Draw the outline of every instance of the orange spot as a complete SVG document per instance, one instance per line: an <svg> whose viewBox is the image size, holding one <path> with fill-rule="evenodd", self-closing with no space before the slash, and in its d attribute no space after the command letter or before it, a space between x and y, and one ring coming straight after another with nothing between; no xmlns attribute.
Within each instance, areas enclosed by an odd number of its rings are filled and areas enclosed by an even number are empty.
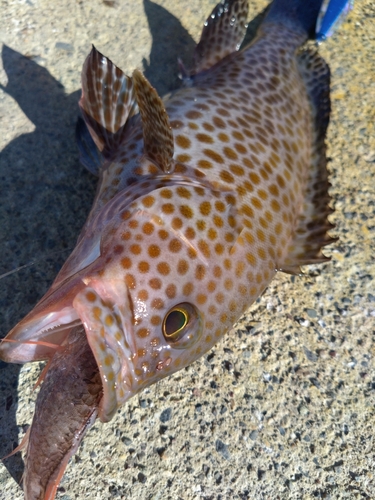
<svg viewBox="0 0 375 500"><path fill-rule="evenodd" d="M179 208L182 216L189 219L193 218L194 214L194 213L191 207L187 205L181 205Z"/></svg>
<svg viewBox="0 0 375 500"><path fill-rule="evenodd" d="M218 255L222 255L224 251L224 247L221 243L217 243L215 246L215 251Z"/></svg>
<svg viewBox="0 0 375 500"><path fill-rule="evenodd" d="M204 240L200 240L198 243L198 247L204 256L208 258L209 256L210 258L210 251L209 246Z"/></svg>
<svg viewBox="0 0 375 500"><path fill-rule="evenodd" d="M232 279L228 278L226 280L225 278L224 285L225 289L229 291L230 290L233 288L233 283Z"/></svg>
<svg viewBox="0 0 375 500"><path fill-rule="evenodd" d="M171 203L166 203L164 204L163 204L161 208L162 208L162 212L166 214L172 214L174 212L175 208L173 204Z"/></svg>
<svg viewBox="0 0 375 500"><path fill-rule="evenodd" d="M256 197L252 197L251 200L252 205L257 209L259 210L262 209L262 205L261 201L257 198Z"/></svg>
<svg viewBox="0 0 375 500"><path fill-rule="evenodd" d="M179 162L184 163L189 163L191 160L191 156L187 154L180 154L176 156L176 160Z"/></svg>
<svg viewBox="0 0 375 500"><path fill-rule="evenodd" d="M183 294L186 296L190 295L193 291L194 286L193 285L193 284L189 282L190 283L186 283L183 287Z"/></svg>
<svg viewBox="0 0 375 500"><path fill-rule="evenodd" d="M143 224L142 231L147 235L151 235L153 233L154 229L154 225L151 223L147 222Z"/></svg>
<svg viewBox="0 0 375 500"><path fill-rule="evenodd" d="M201 305L205 304L207 300L207 296L204 294L198 294L197 297L197 303Z"/></svg>
<svg viewBox="0 0 375 500"><path fill-rule="evenodd" d="M271 203L271 207L273 211L278 212L279 212L281 207L280 206L280 205L277 200L272 200Z"/></svg>
<svg viewBox="0 0 375 500"><path fill-rule="evenodd" d="M197 280L201 280L205 277L206 271L206 269L204 265L200 264L199 263L196 267L195 273L195 277Z"/></svg>
<svg viewBox="0 0 375 500"><path fill-rule="evenodd" d="M166 188L160 190L160 196L167 199L171 199L173 196L173 194L171 190Z"/></svg>
<svg viewBox="0 0 375 500"><path fill-rule="evenodd" d="M224 163L224 161L223 157L213 150L209 149L204 149L203 152L204 154L217 163L222 164Z"/></svg>
<svg viewBox="0 0 375 500"><path fill-rule="evenodd" d="M92 312L92 313L95 320L99 320L102 313L102 309L100 307L97 306L93 307Z"/></svg>
<svg viewBox="0 0 375 500"><path fill-rule="evenodd" d="M177 135L175 139L177 145L182 148L185 149L186 149L190 148L191 144L191 142L189 138L183 135Z"/></svg>
<svg viewBox="0 0 375 500"><path fill-rule="evenodd" d="M169 250L174 253L178 253L181 250L182 246L181 241L175 238L171 240L169 244Z"/></svg>
<svg viewBox="0 0 375 500"><path fill-rule="evenodd" d="M155 258L159 256L161 251L159 246L157 245L150 245L148 249L148 253L150 257Z"/></svg>
<svg viewBox="0 0 375 500"><path fill-rule="evenodd" d="M195 230L191 227L188 227L185 231L185 236L190 240L194 239L196 234Z"/></svg>
<svg viewBox="0 0 375 500"><path fill-rule="evenodd" d="M225 147L224 146L223 151L226 157L232 160L236 160L238 157L237 153L232 149L229 147Z"/></svg>
<svg viewBox="0 0 375 500"><path fill-rule="evenodd" d="M259 257L263 260L267 260L265 259L267 258L265 249L261 247L262 248L258 248L258 252L257 252Z"/></svg>
<svg viewBox="0 0 375 500"><path fill-rule="evenodd" d="M185 275L189 268L189 266L186 260L182 259L178 262L177 271L180 275Z"/></svg>
<svg viewBox="0 0 375 500"><path fill-rule="evenodd" d="M126 257L122 259L121 260L121 264L124 269L128 269L132 266L132 262L130 258Z"/></svg>
<svg viewBox="0 0 375 500"><path fill-rule="evenodd" d="M147 328L139 328L136 333L138 337L142 338L146 338L150 333L150 330Z"/></svg>
<svg viewBox="0 0 375 500"><path fill-rule="evenodd" d="M86 299L90 302L95 302L96 300L96 294L93 292L90 291L86 293Z"/></svg>
<svg viewBox="0 0 375 500"><path fill-rule="evenodd" d="M220 293L216 294L215 298L218 303L221 304L223 303L225 299L223 293L219 292Z"/></svg>
<svg viewBox="0 0 375 500"><path fill-rule="evenodd" d="M111 315L107 315L105 319L105 325L109 327L113 325L114 321L113 317Z"/></svg>
<svg viewBox="0 0 375 500"><path fill-rule="evenodd" d="M141 249L140 245L136 244L134 244L130 246L130 252L136 255L140 254L141 253Z"/></svg>
<svg viewBox="0 0 375 500"><path fill-rule="evenodd" d="M126 231L121 234L121 239L124 240L129 240L131 237L131 233L130 231Z"/></svg>
<svg viewBox="0 0 375 500"><path fill-rule="evenodd" d="M155 309L160 309L164 308L164 303L162 299L158 298L154 299L153 299L151 303L151 307Z"/></svg>
<svg viewBox="0 0 375 500"><path fill-rule="evenodd" d="M216 278L220 278L222 275L222 271L220 267L219 266L215 266L213 270L213 273Z"/></svg>
<svg viewBox="0 0 375 500"><path fill-rule="evenodd" d="M149 286L153 289L157 290L161 288L162 284L160 279L158 278L153 278L149 280Z"/></svg>
<svg viewBox="0 0 375 500"><path fill-rule="evenodd" d="M146 273L148 272L150 268L149 263L145 261L140 261L138 265L138 268L141 273Z"/></svg>
<svg viewBox="0 0 375 500"><path fill-rule="evenodd" d="M222 212L226 211L225 210L225 205L224 203L220 201L216 201L215 203L215 207L217 211Z"/></svg>
<svg viewBox="0 0 375 500"><path fill-rule="evenodd" d="M244 168L239 165L235 164L231 164L229 167L231 171L234 175L240 176L244 175Z"/></svg>
<svg viewBox="0 0 375 500"><path fill-rule="evenodd" d="M173 284L169 284L166 288L166 290L165 291L168 298L173 299L176 295L176 286Z"/></svg>
<svg viewBox="0 0 375 500"><path fill-rule="evenodd" d="M229 142L229 136L227 134L223 133L219 133L218 136L219 140L222 142Z"/></svg>
<svg viewBox="0 0 375 500"><path fill-rule="evenodd" d="M176 230L181 229L181 228L183 224L181 219L177 217L175 217L172 221L171 226L172 224L172 228Z"/></svg>
<svg viewBox="0 0 375 500"><path fill-rule="evenodd" d="M158 236L159 234L160 239L164 240L168 238L169 235L167 231L162 229L158 231Z"/></svg>
<svg viewBox="0 0 375 500"><path fill-rule="evenodd" d="M143 197L142 203L145 207L149 208L154 204L155 200L155 198L153 196L149 195L144 198Z"/></svg>
<svg viewBox="0 0 375 500"><path fill-rule="evenodd" d="M143 289L138 292L137 296L139 300L146 301L148 298L148 294L147 290Z"/></svg>
<svg viewBox="0 0 375 500"><path fill-rule="evenodd" d="M134 289L136 285L136 281L134 276L131 274L127 274L125 277L125 282L129 289Z"/></svg>
<svg viewBox="0 0 375 500"><path fill-rule="evenodd" d="M201 231L205 230L206 226L206 222L205 221L200 219L196 223L197 229Z"/></svg>
<svg viewBox="0 0 375 500"><path fill-rule="evenodd" d="M229 172L225 170L221 170L223 171L220 171L220 179L227 183L233 183L235 179L234 179L233 175Z"/></svg>
<svg viewBox="0 0 375 500"><path fill-rule="evenodd" d="M261 229L257 229L257 237L261 242L265 242L266 239L265 234Z"/></svg>
<svg viewBox="0 0 375 500"><path fill-rule="evenodd" d="M200 213L205 216L207 216L210 214L211 210L211 203L207 201L205 201L201 203L199 207Z"/></svg>
<svg viewBox="0 0 375 500"><path fill-rule="evenodd" d="M219 128L223 128L222 129L226 128L226 125L224 121L220 118L216 116L214 116L212 122L213 120L214 125Z"/></svg>
<svg viewBox="0 0 375 500"><path fill-rule="evenodd" d="M256 258L253 253L249 252L246 254L246 258L249 264L253 266L257 265L256 264Z"/></svg>
<svg viewBox="0 0 375 500"><path fill-rule="evenodd" d="M157 264L157 269L160 274L164 275L164 276L169 274L170 272L170 267L168 263L166 262L161 262Z"/></svg>
<svg viewBox="0 0 375 500"><path fill-rule="evenodd" d="M196 139L201 142L204 143L212 144L214 141L212 137L206 134L201 133L197 133L199 134L196 134Z"/></svg>
<svg viewBox="0 0 375 500"><path fill-rule="evenodd" d="M177 189L177 193L180 197L188 199L192 198L191 197L191 191L185 187L181 186L180 185Z"/></svg>
<svg viewBox="0 0 375 500"><path fill-rule="evenodd" d="M206 160L199 160L198 163L198 167L206 169L210 169L214 166L213 165L210 161Z"/></svg>

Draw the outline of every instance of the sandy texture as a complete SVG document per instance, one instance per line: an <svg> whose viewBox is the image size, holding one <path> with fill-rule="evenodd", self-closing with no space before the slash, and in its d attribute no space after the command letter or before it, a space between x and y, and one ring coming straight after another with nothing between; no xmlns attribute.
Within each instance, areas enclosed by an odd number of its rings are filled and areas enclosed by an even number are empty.
<svg viewBox="0 0 375 500"><path fill-rule="evenodd" d="M374 359L375 335L374 245L375 223L375 2L360 0L346 24L320 50L332 68L332 118L328 136L333 204L337 210L330 220L336 224L333 234L341 239L325 251L333 260L325 265L308 267L303 278L280 275L237 326L204 358L132 399L109 424L96 423L70 464L59 489L57 499L257 499L375 499L374 455L375 387ZM188 59L206 16L216 2L211 0L117 1L81 0L9 0L1 4L0 39L3 43L0 61L0 273L7 273L25 264L25 268L0 279L0 328L3 336L42 296L70 251L88 212L94 195L95 179L79 164L74 134L81 66L93 43L127 73L139 66L162 94L176 85L177 55ZM13 366L0 362L0 456L4 456L20 441L32 417L36 393L31 390L40 370L39 365ZM23 469L19 454L0 464L0 500L24 498L18 483ZM267 1L251 1L251 18L263 10Z"/></svg>

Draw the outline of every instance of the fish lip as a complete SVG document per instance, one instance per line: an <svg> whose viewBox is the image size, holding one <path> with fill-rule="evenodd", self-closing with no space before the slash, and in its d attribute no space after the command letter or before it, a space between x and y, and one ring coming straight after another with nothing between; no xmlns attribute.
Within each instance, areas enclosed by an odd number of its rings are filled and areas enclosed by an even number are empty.
<svg viewBox="0 0 375 500"><path fill-rule="evenodd" d="M87 340L98 366L103 388L103 395L99 405L99 417L102 422L107 422L113 417L117 409L125 403L136 392L134 386L136 379L132 353L135 353L133 329L133 311L128 299L127 288L124 284L119 291L113 283L92 279L82 291L78 293L72 304L84 327Z"/></svg>

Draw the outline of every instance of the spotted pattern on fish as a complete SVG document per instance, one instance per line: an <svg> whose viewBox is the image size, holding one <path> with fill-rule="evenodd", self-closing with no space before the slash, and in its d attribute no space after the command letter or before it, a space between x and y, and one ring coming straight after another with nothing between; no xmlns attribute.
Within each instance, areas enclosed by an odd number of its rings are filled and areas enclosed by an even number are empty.
<svg viewBox="0 0 375 500"><path fill-rule="evenodd" d="M279 269L298 274L301 265L327 260L320 249L334 240L327 233L331 226L326 217L330 214L326 165L325 138L329 117L329 69L319 55L309 48L300 49L314 28L321 1L308 0L309 9L301 9L300 0L275 0L250 46L239 49L244 33L247 4L246 0L227 0L215 8L205 24L191 70L184 69L185 85L163 101L138 69L130 78L94 48L84 64L80 105L91 139L83 134L79 142L90 169L98 167L99 185L94 205L73 252L61 270L50 290L30 314L11 331L6 342L0 348L2 358L20 362L53 357L50 341L62 345L71 330L82 323L101 376L103 394L98 410L101 421L108 421L123 403L143 388L188 365L210 349L260 295ZM230 33L227 48L222 37L222 30ZM290 12L284 13L285 5L290 5Z"/></svg>

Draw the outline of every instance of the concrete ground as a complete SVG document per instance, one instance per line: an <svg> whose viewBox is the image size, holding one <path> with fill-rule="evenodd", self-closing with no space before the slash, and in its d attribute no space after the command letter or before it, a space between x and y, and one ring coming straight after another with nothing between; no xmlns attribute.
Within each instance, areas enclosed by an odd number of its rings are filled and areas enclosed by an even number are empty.
<svg viewBox="0 0 375 500"><path fill-rule="evenodd" d="M339 241L325 250L332 259L329 264L307 267L303 278L278 275L267 291L223 340L203 359L136 396L106 426L97 421L68 467L57 494L58 500L89 499L257 499L375 499L375 459L373 430L375 421L375 262L374 257L375 203L375 3L371 0L357 1L349 19L320 50L332 69L332 115L328 138L333 204L336 211L331 217ZM204 21L216 0L101 1L97 0L9 0L1 4L0 40L3 44L0 71L0 327L2 336L29 311L43 294L71 250L94 197L95 179L79 164L74 134L82 64L92 43L127 73L139 66L162 94L176 86L177 55L188 61ZM32 418L36 392L31 390L40 370L40 364L21 366L0 364L0 456L6 455L19 443ZM24 498L19 484L23 466L19 453L0 465L0 500ZM268 2L251 1L250 14L253 19Z"/></svg>

